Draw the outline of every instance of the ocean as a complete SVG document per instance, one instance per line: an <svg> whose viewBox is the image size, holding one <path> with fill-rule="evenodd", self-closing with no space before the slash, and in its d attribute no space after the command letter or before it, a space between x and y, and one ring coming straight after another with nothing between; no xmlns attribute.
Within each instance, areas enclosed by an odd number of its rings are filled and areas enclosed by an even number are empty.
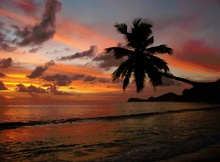
<svg viewBox="0 0 220 162"><path fill-rule="evenodd" d="M79 104L69 103L24 103L0 104L0 161L9 162L29 162L27 161L38 162L82 162L86 161L103 162L117 161L121 162L134 161L153 162L200 150L220 141L220 106L216 105L200 103L160 102L149 102L131 103L126 102L124 103L92 103L88 104L84 103Z"/></svg>

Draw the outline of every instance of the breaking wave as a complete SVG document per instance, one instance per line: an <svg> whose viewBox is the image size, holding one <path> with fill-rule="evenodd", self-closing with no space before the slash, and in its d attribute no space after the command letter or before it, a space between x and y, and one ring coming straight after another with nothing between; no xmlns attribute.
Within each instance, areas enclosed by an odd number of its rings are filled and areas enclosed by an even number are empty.
<svg viewBox="0 0 220 162"><path fill-rule="evenodd" d="M152 112L136 114L123 115L115 116L94 117L88 118L74 118L64 119L45 121L37 121L19 122L8 122L0 123L0 130L11 129L15 129L20 127L29 126L37 126L51 124L59 124L64 123L81 122L86 121L103 120L107 121L122 120L139 118L153 117L154 116L170 114L181 113L189 112L206 111L219 111L220 109L219 107L211 107L207 108L202 108L190 109L172 110L165 111L159 112Z"/></svg>

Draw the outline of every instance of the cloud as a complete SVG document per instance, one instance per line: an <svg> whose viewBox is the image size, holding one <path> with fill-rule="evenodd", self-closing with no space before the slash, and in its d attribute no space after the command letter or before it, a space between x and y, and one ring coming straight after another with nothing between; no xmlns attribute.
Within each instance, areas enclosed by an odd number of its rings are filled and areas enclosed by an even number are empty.
<svg viewBox="0 0 220 162"><path fill-rule="evenodd" d="M41 44L46 41L52 38L55 33L55 21L56 13L59 9L60 11L61 4L59 1L55 0L47 0L45 6L45 10L40 23L35 25L36 26L29 27L31 26L25 26L24 28L20 29L21 28L13 24L12 26L15 30L15 35L19 38L17 38L14 40L17 44L21 46L30 45L36 45Z"/></svg>
<svg viewBox="0 0 220 162"><path fill-rule="evenodd" d="M103 78L99 78L97 81L100 83L107 83L111 81L111 79Z"/></svg>
<svg viewBox="0 0 220 162"><path fill-rule="evenodd" d="M34 87L36 86L31 85L28 87L26 87L22 84L18 84L17 87L17 91L22 92L38 93L46 93L48 92L44 89L39 87Z"/></svg>
<svg viewBox="0 0 220 162"><path fill-rule="evenodd" d="M40 96L31 92L29 92L29 95L33 97L32 98L36 99L37 97L39 100Z"/></svg>
<svg viewBox="0 0 220 162"><path fill-rule="evenodd" d="M68 76L63 74L57 74L53 75L49 75L42 77L44 79L42 80L54 82L55 85L62 86L66 86L70 85L72 81L81 80L85 82L90 82L95 81L101 83L105 83L110 82L110 79L104 78L99 78L95 76L86 75L80 74L76 74L71 77ZM49 86L52 84L47 84L47 86Z"/></svg>
<svg viewBox="0 0 220 162"><path fill-rule="evenodd" d="M38 11L37 9L38 5L34 2L32 1L34 0L16 0L13 2L17 2L15 4L17 8L21 9L24 13L28 14L32 14L33 15Z"/></svg>
<svg viewBox="0 0 220 162"><path fill-rule="evenodd" d="M7 89L2 81L0 81L0 90L7 90Z"/></svg>
<svg viewBox="0 0 220 162"><path fill-rule="evenodd" d="M112 67L116 67L120 65L122 61L123 60L116 60L114 57L113 53L109 52L111 53L105 53L98 55L97 56L93 58L93 62L96 62L99 68L103 68L107 70Z"/></svg>
<svg viewBox="0 0 220 162"><path fill-rule="evenodd" d="M28 51L31 53L35 53L40 49L38 48L33 48Z"/></svg>
<svg viewBox="0 0 220 162"><path fill-rule="evenodd" d="M58 59L58 60L63 61L67 60L71 60L79 58L85 58L83 57L89 58L94 56L97 52L97 47L93 45L89 47L91 48L90 49L86 51L76 53L72 55L66 56L64 56Z"/></svg>
<svg viewBox="0 0 220 162"><path fill-rule="evenodd" d="M72 81L72 79L66 75L59 74L55 74L57 75L45 76L44 75L43 80L50 81L55 81L55 84L59 86L65 86L69 85Z"/></svg>
<svg viewBox="0 0 220 162"><path fill-rule="evenodd" d="M50 61L46 63L45 63L44 67L40 66L36 67L34 70L33 72L32 70L32 73L26 77L33 79L43 75L44 72L51 66L55 65L55 62L52 60Z"/></svg>
<svg viewBox="0 0 220 162"><path fill-rule="evenodd" d="M7 39L7 34L5 34L9 31L4 27L4 23L0 21L0 51L3 50L9 52L11 52L15 50L16 48L11 46L11 41Z"/></svg>
<svg viewBox="0 0 220 162"><path fill-rule="evenodd" d="M73 76L72 79L73 80L79 80L84 77L86 76L82 74L77 74Z"/></svg>
<svg viewBox="0 0 220 162"><path fill-rule="evenodd" d="M93 81L97 78L93 76L87 76L84 78L84 82L88 82Z"/></svg>
<svg viewBox="0 0 220 162"><path fill-rule="evenodd" d="M46 87L50 87L52 85L50 84L44 84L41 86Z"/></svg>
<svg viewBox="0 0 220 162"><path fill-rule="evenodd" d="M51 92L55 94L53 95L73 95L71 93L57 90L56 85L51 85L49 89L50 91Z"/></svg>
<svg viewBox="0 0 220 162"><path fill-rule="evenodd" d="M69 48L65 48L62 50L55 50L51 52L46 52L46 54L58 54L64 52L69 52L73 50Z"/></svg>
<svg viewBox="0 0 220 162"><path fill-rule="evenodd" d="M6 76L7 75L1 72L0 73L0 78L1 78Z"/></svg>
<svg viewBox="0 0 220 162"><path fill-rule="evenodd" d="M183 44L183 45L180 50L176 52L174 57L175 57L186 62L192 63L198 65L207 69L218 71L220 70L220 59L219 50L211 47L206 42L199 40L190 40Z"/></svg>
<svg viewBox="0 0 220 162"><path fill-rule="evenodd" d="M13 62L12 58L8 57L10 58L4 59L0 59L0 68L8 68L12 66L12 62Z"/></svg>

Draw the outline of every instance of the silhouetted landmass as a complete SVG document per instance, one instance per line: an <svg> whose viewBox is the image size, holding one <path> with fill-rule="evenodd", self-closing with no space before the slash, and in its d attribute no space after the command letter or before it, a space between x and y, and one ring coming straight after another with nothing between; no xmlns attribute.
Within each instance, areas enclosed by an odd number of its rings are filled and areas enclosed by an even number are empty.
<svg viewBox="0 0 220 162"><path fill-rule="evenodd" d="M178 95L172 92L168 92L170 93L167 93L158 97L154 98L155 97L151 97L147 99L148 102L163 101L176 101L180 99L180 95Z"/></svg>
<svg viewBox="0 0 220 162"><path fill-rule="evenodd" d="M199 85L192 87L194 88L189 89L185 89L182 93L180 100L180 101L197 102L203 102L216 103L220 103L220 79L215 82L209 83L208 83L204 85Z"/></svg>
<svg viewBox="0 0 220 162"><path fill-rule="evenodd" d="M168 92L170 93L167 93L158 97L151 97L147 99L133 98L131 98L127 101L130 102L158 102L171 101L175 101L180 100L180 95L178 95L172 92Z"/></svg>
<svg viewBox="0 0 220 162"><path fill-rule="evenodd" d="M162 102L166 101L185 102L199 102L216 103L220 103L220 79L215 82L209 83L202 85L197 85L192 88L188 89L185 89L182 93L182 95L178 95L172 92L162 95L158 97L151 97L147 99L132 98L128 99L128 102Z"/></svg>
<svg viewBox="0 0 220 162"><path fill-rule="evenodd" d="M147 102L147 100L146 99L134 98L129 98L127 102Z"/></svg>

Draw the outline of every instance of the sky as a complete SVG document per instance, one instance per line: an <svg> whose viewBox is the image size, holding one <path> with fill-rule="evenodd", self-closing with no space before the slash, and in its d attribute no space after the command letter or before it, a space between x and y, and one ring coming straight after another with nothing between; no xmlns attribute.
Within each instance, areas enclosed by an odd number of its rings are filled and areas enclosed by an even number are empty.
<svg viewBox="0 0 220 162"><path fill-rule="evenodd" d="M165 44L173 49L173 55L159 54L157 56L165 60L170 68L170 71L173 75L197 81L215 81L220 78L220 0L168 0L164 1L158 0L60 0L0 0L0 101L17 102L26 102L30 101L45 102L108 102L128 101L126 100L131 97L148 98L152 96L158 96L170 92L181 94L183 90L192 86L185 83L163 78L164 85L156 88L156 92L146 79L144 91L141 93L137 93L133 79L131 77L130 84L124 93L122 89L122 80L117 80L112 82L111 74L123 60L115 60L112 53L106 53L104 49L112 46L125 45L124 37L118 33L114 27L115 23L125 23L130 27L133 20L137 18L141 18L153 24L152 31L155 40L153 46Z"/></svg>

